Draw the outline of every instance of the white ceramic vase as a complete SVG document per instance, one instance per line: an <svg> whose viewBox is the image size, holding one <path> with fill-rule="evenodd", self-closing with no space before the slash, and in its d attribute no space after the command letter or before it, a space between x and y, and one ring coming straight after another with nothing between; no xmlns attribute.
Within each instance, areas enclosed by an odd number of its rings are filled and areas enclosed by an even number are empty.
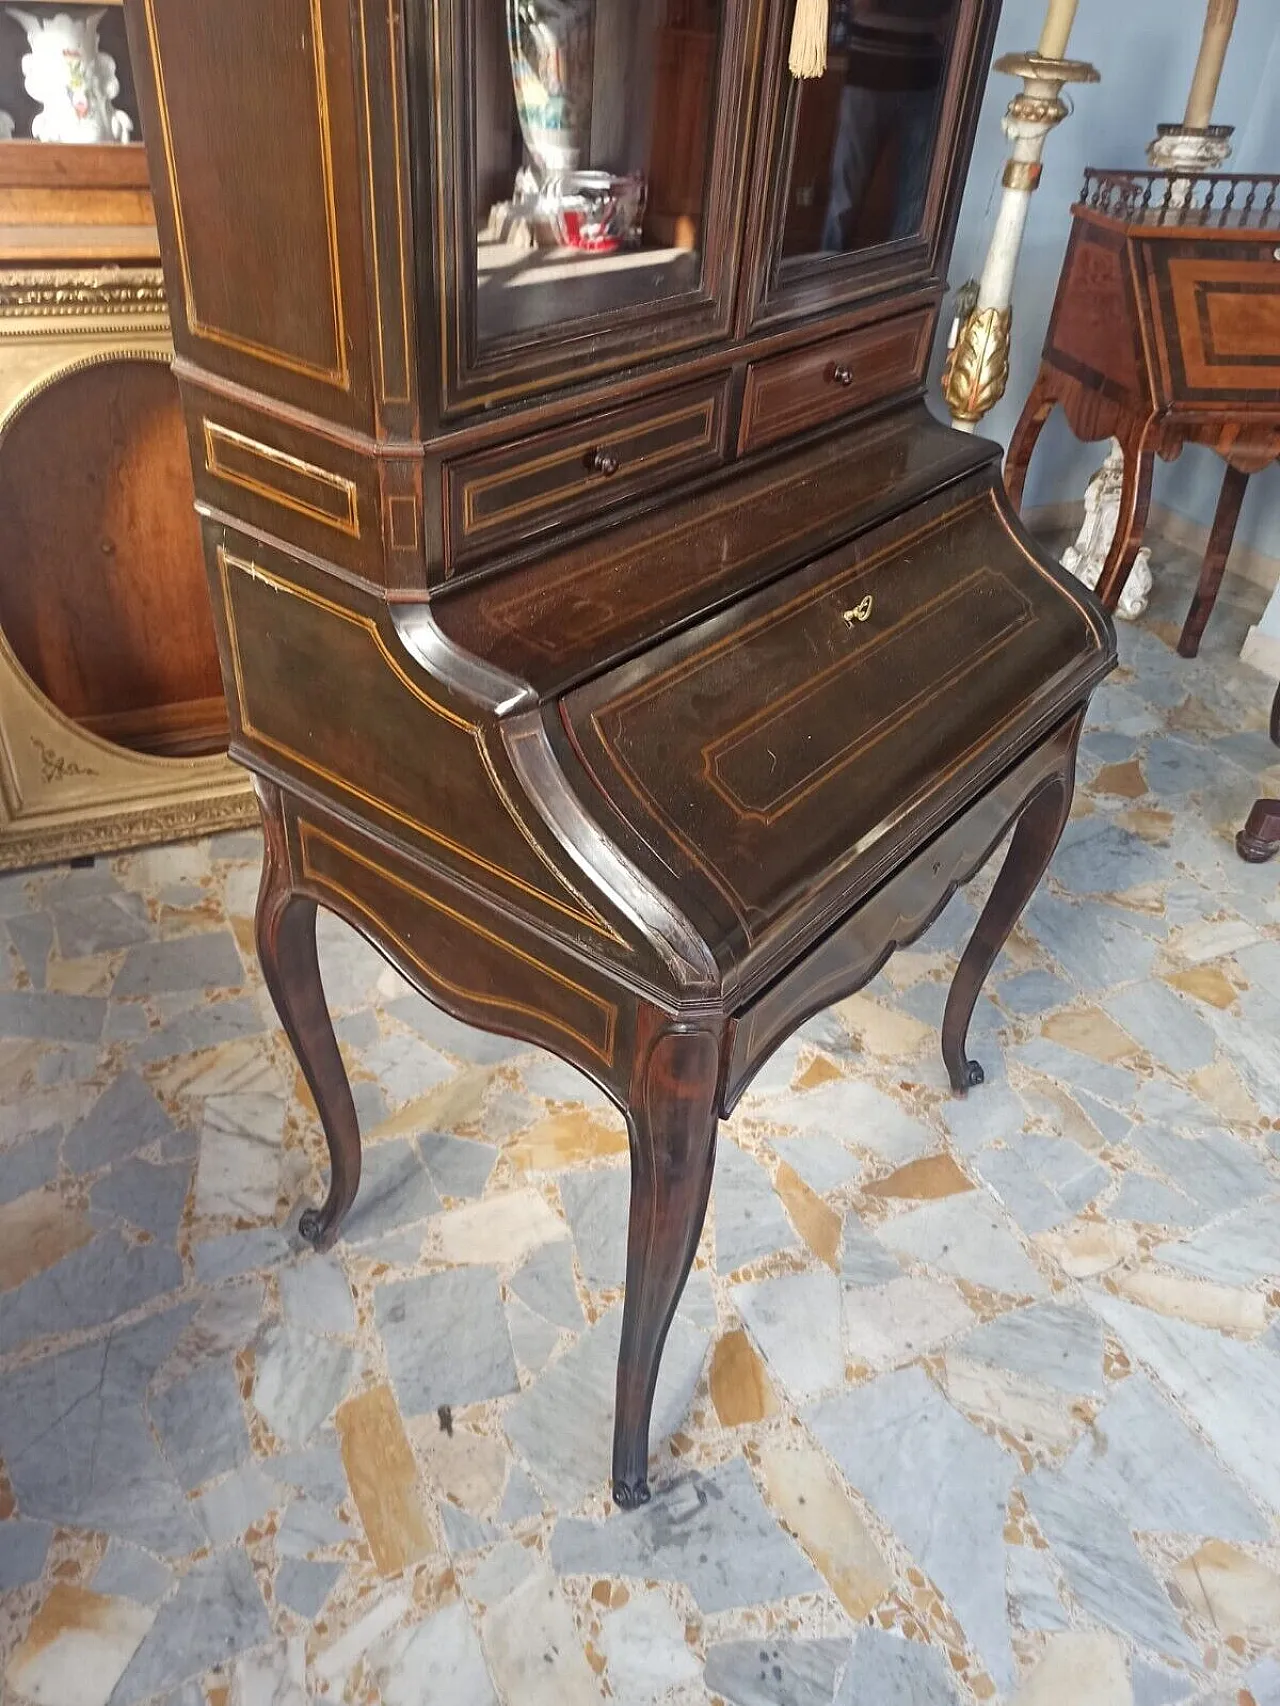
<svg viewBox="0 0 1280 1706"><path fill-rule="evenodd" d="M12 139L15 129L15 119L6 111L0 109L0 141L6 141Z"/></svg>
<svg viewBox="0 0 1280 1706"><path fill-rule="evenodd" d="M32 125L32 136L38 141L60 143L128 143L134 126L131 117L111 105L120 88L114 59L99 50L99 26L103 11L74 18L65 12L42 18L10 6L6 12L25 30L31 50L21 61L26 92L42 106Z"/></svg>

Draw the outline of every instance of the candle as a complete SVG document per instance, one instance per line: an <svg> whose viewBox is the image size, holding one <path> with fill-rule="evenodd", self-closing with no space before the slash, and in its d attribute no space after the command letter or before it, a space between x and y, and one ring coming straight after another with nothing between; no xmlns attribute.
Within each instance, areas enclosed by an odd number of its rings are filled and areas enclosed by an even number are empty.
<svg viewBox="0 0 1280 1706"><path fill-rule="evenodd" d="M1203 129L1209 126L1225 57L1235 21L1238 0L1209 0L1201 46L1184 118L1184 128L1191 130Z"/></svg>
<svg viewBox="0 0 1280 1706"><path fill-rule="evenodd" d="M1063 59L1077 8L1078 0L1051 0L1037 50L1042 57L1053 59Z"/></svg>

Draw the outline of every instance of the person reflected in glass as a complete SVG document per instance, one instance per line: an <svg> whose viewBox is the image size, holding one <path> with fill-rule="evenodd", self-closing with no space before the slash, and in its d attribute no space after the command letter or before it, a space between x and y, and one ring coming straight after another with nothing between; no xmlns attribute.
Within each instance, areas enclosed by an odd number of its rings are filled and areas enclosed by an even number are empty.
<svg viewBox="0 0 1280 1706"><path fill-rule="evenodd" d="M888 230L873 240L890 240L909 236L920 228L923 218L937 102L954 0L847 0L842 32L848 55L848 70L841 96L822 242L824 251L844 252L858 245L860 216L885 147L895 147L892 206Z"/></svg>

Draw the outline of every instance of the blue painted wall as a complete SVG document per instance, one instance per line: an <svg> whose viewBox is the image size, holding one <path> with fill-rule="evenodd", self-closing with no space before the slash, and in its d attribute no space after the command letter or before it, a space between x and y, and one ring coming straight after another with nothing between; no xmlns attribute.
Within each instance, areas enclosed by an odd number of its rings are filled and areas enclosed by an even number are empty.
<svg viewBox="0 0 1280 1706"><path fill-rule="evenodd" d="M1205 11L1203 0L1081 0L1068 52L1097 66L1103 82L1071 91L1077 109L1047 140L1042 185L1034 196L1015 289L1015 319L1011 377L1006 397L980 430L1006 444L1034 378L1069 230L1069 206L1078 193L1085 165L1141 167L1157 123L1181 119L1195 63ZM1235 124L1234 152L1227 169L1280 172L1280 11L1275 0L1242 0L1215 110L1215 121ZM1018 81L991 73L961 215L951 272L953 286L980 272L992 228L1007 145L999 124ZM1027 487L1028 506L1077 499L1099 458L1099 447L1076 444L1058 411L1041 437ZM1153 500L1208 525L1216 502L1222 465L1212 453L1193 447L1171 466L1158 462ZM1254 478L1236 537L1280 558L1280 466ZM1035 47L1046 8L1046 0L1005 0L996 53ZM932 398L943 413L935 382L942 351L938 352Z"/></svg>

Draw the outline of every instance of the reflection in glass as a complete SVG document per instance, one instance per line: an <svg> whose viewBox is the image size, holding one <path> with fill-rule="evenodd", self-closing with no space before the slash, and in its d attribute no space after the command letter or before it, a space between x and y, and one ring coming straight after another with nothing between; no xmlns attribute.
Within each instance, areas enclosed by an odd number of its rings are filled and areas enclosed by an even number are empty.
<svg viewBox="0 0 1280 1706"><path fill-rule="evenodd" d="M834 0L825 77L798 86L795 142L782 250L784 258L820 252L843 253L910 236L921 228L937 129L948 42L959 0Z"/></svg>
<svg viewBox="0 0 1280 1706"><path fill-rule="evenodd" d="M718 0L475 0L475 168L477 320L481 341L653 301L696 287L699 281L703 202L720 25Z"/></svg>

